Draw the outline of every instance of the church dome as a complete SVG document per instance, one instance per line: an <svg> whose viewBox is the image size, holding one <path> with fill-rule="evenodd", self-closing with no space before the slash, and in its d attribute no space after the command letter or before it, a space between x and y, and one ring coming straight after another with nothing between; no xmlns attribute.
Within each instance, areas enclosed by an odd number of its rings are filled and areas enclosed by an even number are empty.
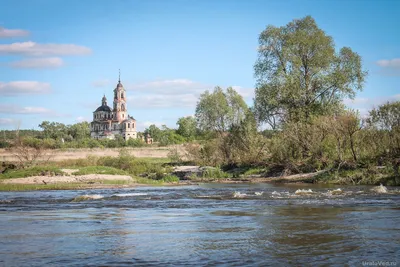
<svg viewBox="0 0 400 267"><path fill-rule="evenodd" d="M112 112L111 108L110 107L106 105L103 105L99 107L94 111L97 112L101 111L108 112Z"/></svg>

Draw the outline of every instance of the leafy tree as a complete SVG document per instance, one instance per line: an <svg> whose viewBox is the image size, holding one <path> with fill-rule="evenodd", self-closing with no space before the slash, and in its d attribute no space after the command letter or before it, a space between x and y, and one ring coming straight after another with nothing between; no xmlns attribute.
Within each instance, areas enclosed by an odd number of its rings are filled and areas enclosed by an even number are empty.
<svg viewBox="0 0 400 267"><path fill-rule="evenodd" d="M178 126L177 133L182 136L188 139L192 139L195 137L196 133L196 120L195 118L191 116L186 116L188 117L182 117L178 119L177 124Z"/></svg>
<svg viewBox="0 0 400 267"><path fill-rule="evenodd" d="M80 140L85 138L89 138L90 136L90 124L87 122L81 122L72 125L68 127L68 131L72 138L76 140Z"/></svg>
<svg viewBox="0 0 400 267"><path fill-rule="evenodd" d="M226 140L231 151L229 154L231 162L246 164L251 164L262 161L265 157L266 147L267 144L266 139L262 134L258 132L257 127L257 123L253 112L249 109L246 113L245 119L241 121L240 125L234 125L230 131L230 135L228 136Z"/></svg>
<svg viewBox="0 0 400 267"><path fill-rule="evenodd" d="M257 80L257 86L255 92L255 108L259 121L269 123L274 129L282 122L308 120L313 115L333 114L340 106L341 100L345 97L354 98L356 90L361 90L367 73L362 69L360 56L347 47L342 48L336 54L333 39L320 29L312 17L308 16L304 18L295 20L282 27L269 26L259 35L259 46L258 59L254 67Z"/></svg>
<svg viewBox="0 0 400 267"><path fill-rule="evenodd" d="M148 133L149 133L151 137L152 137L155 142L158 142L160 140L161 136L161 129L160 129L154 124L151 125L143 132Z"/></svg>
<svg viewBox="0 0 400 267"><path fill-rule="evenodd" d="M373 125L380 129L387 130L393 130L400 129L400 101L395 101L397 102L388 102L370 111L369 114L368 122Z"/></svg>
<svg viewBox="0 0 400 267"><path fill-rule="evenodd" d="M377 130L381 131L383 136L387 136L388 142L385 146L392 155L392 156L396 157L400 156L400 101L392 102L393 103L388 102L370 111L369 114L368 123Z"/></svg>
<svg viewBox="0 0 400 267"><path fill-rule="evenodd" d="M341 115L336 117L336 124L338 125L339 131L340 134L345 137L348 142L354 162L357 162L358 159L357 154L357 140L356 136L358 132L360 132L363 126L358 114L359 113L352 110L350 110Z"/></svg>
<svg viewBox="0 0 400 267"><path fill-rule="evenodd" d="M200 129L204 131L216 131L220 133L226 132L235 125L239 125L244 118L248 108L241 95L238 94L234 89L230 87L224 92L222 88L216 86L214 90L211 94L208 90L205 93L201 94L199 102L197 103L195 116Z"/></svg>
<svg viewBox="0 0 400 267"><path fill-rule="evenodd" d="M145 133L149 133L155 142L159 142L160 145L163 146L174 144L179 144L184 142L186 140L182 136L176 133L176 130L168 128L166 125L162 125L161 129L154 125L154 124L149 126L150 127L145 130Z"/></svg>
<svg viewBox="0 0 400 267"><path fill-rule="evenodd" d="M39 127L43 129L43 133L45 138L50 138L54 139L63 138L67 136L68 134L68 128L65 124L56 122L43 121L40 125L39 123Z"/></svg>
<svg viewBox="0 0 400 267"><path fill-rule="evenodd" d="M180 135L176 133L176 130L168 128L166 125L162 125L161 133L160 134L159 141L160 145L165 146L173 144L179 144L185 142L185 138Z"/></svg>

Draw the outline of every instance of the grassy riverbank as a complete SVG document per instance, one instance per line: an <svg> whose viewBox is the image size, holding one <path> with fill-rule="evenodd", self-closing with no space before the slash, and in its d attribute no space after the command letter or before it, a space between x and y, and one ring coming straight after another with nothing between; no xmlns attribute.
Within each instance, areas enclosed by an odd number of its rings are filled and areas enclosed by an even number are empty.
<svg viewBox="0 0 400 267"><path fill-rule="evenodd" d="M43 163L32 167L19 169L15 168L11 164L0 176L0 191L48 190L79 189L114 187L131 187L139 185L168 185L215 182L226 183L259 182L288 183L323 183L361 185L400 185L400 180L394 174L393 169L386 167L374 167L333 169L318 172L286 174L277 166L270 166L258 167L250 166L222 169L218 167L211 167L203 168L201 173L195 173L179 178L174 174L174 166L179 165L192 164L188 162L183 162L170 157L158 158L137 158L125 150L121 150L118 156L94 156L90 155L85 158L71 159Z"/></svg>

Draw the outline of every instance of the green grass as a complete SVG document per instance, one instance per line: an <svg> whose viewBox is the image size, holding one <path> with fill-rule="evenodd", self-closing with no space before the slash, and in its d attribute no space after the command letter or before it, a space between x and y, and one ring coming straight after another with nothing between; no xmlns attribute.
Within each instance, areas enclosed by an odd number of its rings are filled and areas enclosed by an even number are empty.
<svg viewBox="0 0 400 267"><path fill-rule="evenodd" d="M164 183L164 181L162 180L155 180L142 177L133 177L134 182L135 182L139 184L156 185L163 185Z"/></svg>
<svg viewBox="0 0 400 267"><path fill-rule="evenodd" d="M178 179L180 178L174 175L167 175L165 176L160 180L167 183L178 182L179 182L180 179Z"/></svg>
<svg viewBox="0 0 400 267"><path fill-rule="evenodd" d="M254 167L247 169L243 174L243 176L255 175L262 174L266 172L266 169L265 168Z"/></svg>
<svg viewBox="0 0 400 267"><path fill-rule="evenodd" d="M209 178L218 179L229 178L230 176L229 174L223 171L219 168L207 168L203 173L202 178Z"/></svg>
<svg viewBox="0 0 400 267"><path fill-rule="evenodd" d="M49 175L63 175L64 173L58 167L52 166L36 166L31 168L14 170L9 170L2 174L0 174L0 179L4 179L21 178L34 176Z"/></svg>
<svg viewBox="0 0 400 267"><path fill-rule="evenodd" d="M328 171L315 176L315 181L319 183L346 184L344 185L377 185L381 184L388 185L399 185L400 179L396 179L393 172L390 168L379 170L375 168L359 168L352 170L340 170L338 173L334 170Z"/></svg>
<svg viewBox="0 0 400 267"><path fill-rule="evenodd" d="M95 174L99 174L118 175L127 175L129 174L125 171L111 167L103 166L87 166L89 167L85 167L79 168L79 171L73 173L73 175L80 175Z"/></svg>
<svg viewBox="0 0 400 267"><path fill-rule="evenodd" d="M131 181L127 180L104 180L96 181L96 183L112 185L121 185L132 184L134 183L134 179L130 180Z"/></svg>
<svg viewBox="0 0 400 267"><path fill-rule="evenodd" d="M136 158L137 161L147 162L150 163L154 163L163 164L170 163L170 159L166 158L144 157L140 157L142 158Z"/></svg>
<svg viewBox="0 0 400 267"><path fill-rule="evenodd" d="M68 190L79 189L83 189L88 187L88 184L76 183L67 183L47 184L48 185L42 184L37 185L33 184L6 184L0 183L0 191L23 191L44 190Z"/></svg>

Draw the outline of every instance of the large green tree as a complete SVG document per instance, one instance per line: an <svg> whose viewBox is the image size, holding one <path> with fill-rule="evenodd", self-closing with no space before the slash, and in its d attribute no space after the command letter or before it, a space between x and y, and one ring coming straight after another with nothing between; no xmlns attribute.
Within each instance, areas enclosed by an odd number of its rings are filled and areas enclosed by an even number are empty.
<svg viewBox="0 0 400 267"><path fill-rule="evenodd" d="M362 69L360 56L347 47L342 48L336 53L333 39L320 29L312 17L308 16L301 19L297 19L281 27L269 26L259 35L259 46L258 59L255 65L255 75L257 79L257 84L255 92L255 109L258 119L262 122L268 123L274 128L281 122L307 120L315 115L329 114L340 108L343 97L354 98L356 90L361 90L367 73Z"/></svg>
<svg viewBox="0 0 400 267"><path fill-rule="evenodd" d="M162 133L161 129L159 128L154 124L153 124L146 128L144 132L144 133L148 134L152 137L155 142L156 140L156 142L160 140Z"/></svg>
<svg viewBox="0 0 400 267"><path fill-rule="evenodd" d="M65 138L67 135L68 137L68 128L65 124L57 122L54 122L44 121L38 126L43 129L43 134L45 138L53 138L51 139Z"/></svg>
<svg viewBox="0 0 400 267"><path fill-rule="evenodd" d="M191 116L186 116L188 117L182 117L178 119L177 124L178 126L177 133L186 138L190 139L195 137L196 133L196 120L195 118Z"/></svg>
<svg viewBox="0 0 400 267"><path fill-rule="evenodd" d="M74 140L78 140L86 138L90 138L90 123L85 121L83 122L82 122L71 125L68 126L68 130L69 134Z"/></svg>
<svg viewBox="0 0 400 267"><path fill-rule="evenodd" d="M387 151L390 151L393 156L400 157L400 101L394 102L388 102L379 106L379 107L372 109L369 113L369 117L367 120L370 126L373 126L376 130L380 131L382 136L387 136L388 144L380 146L386 147ZM381 142L384 140L378 140Z"/></svg>
<svg viewBox="0 0 400 267"><path fill-rule="evenodd" d="M248 108L242 96L235 91L232 87L227 88L225 92L221 87L215 87L214 91L211 94L208 90L201 95L196 107L196 113L195 115L199 128L204 131L215 131L219 133L227 132L232 126L237 125L244 119Z"/></svg>

